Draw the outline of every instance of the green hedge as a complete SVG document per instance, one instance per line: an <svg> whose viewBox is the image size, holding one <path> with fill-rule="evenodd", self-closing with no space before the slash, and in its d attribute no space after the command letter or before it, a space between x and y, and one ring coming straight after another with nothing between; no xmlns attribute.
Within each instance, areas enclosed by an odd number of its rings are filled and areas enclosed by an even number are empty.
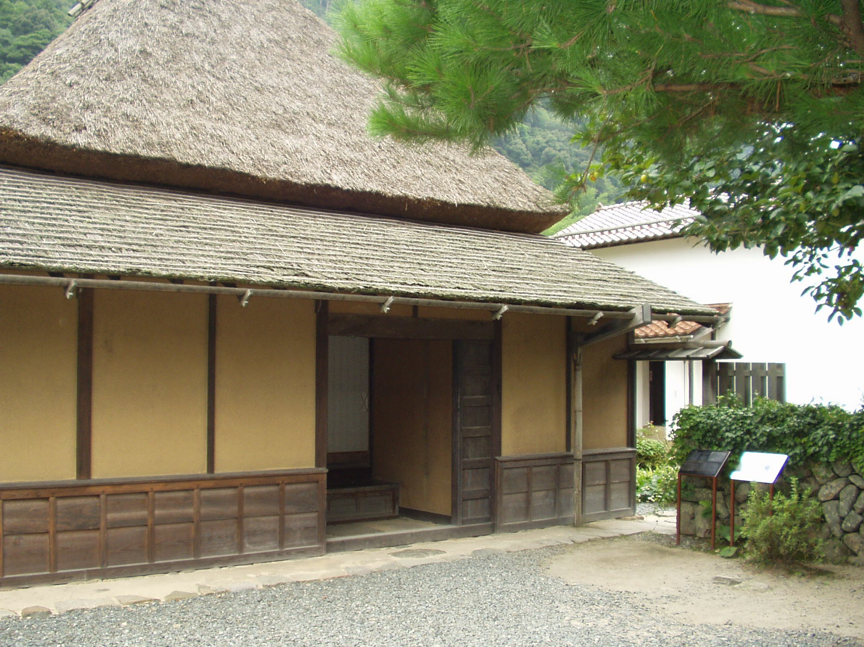
<svg viewBox="0 0 864 647"><path fill-rule="evenodd" d="M745 407L735 397L720 397L716 405L702 406L691 405L679 411L674 420L676 430L673 445L674 460L681 464L691 450L697 448L732 451L734 457L745 451L766 452L788 454L791 466L799 466L813 462L824 463L844 459L851 460L859 466L864 466L864 407L853 413L835 405L803 405L787 404L765 399L757 399L752 406Z"/></svg>

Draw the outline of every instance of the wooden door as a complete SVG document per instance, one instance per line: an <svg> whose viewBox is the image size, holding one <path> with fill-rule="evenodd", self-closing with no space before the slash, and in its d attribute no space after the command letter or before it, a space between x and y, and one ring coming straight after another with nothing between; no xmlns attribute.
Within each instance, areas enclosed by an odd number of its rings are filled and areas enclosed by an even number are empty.
<svg viewBox="0 0 864 647"><path fill-rule="evenodd" d="M496 449L495 435L496 377L494 369L493 352L494 344L490 341L457 341L454 345L454 446L453 477L454 488L453 507L453 523L457 525L493 522L494 480L494 457Z"/></svg>

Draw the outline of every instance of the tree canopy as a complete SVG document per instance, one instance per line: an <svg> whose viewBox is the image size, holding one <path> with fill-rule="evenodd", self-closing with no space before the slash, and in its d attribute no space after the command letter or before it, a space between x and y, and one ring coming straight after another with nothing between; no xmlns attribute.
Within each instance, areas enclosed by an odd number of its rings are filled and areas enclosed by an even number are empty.
<svg viewBox="0 0 864 647"><path fill-rule="evenodd" d="M573 199L609 171L631 185L629 196L648 200L656 207L687 200L705 216L689 229L719 251L740 246L761 246L768 256L785 256L818 304L831 310L841 321L862 313L858 304L864 294L864 267L852 255L864 235L864 162L861 138L864 127L864 31L859 0L691 0L682 3L661 0L363 0L345 5L339 17L343 57L361 69L386 80L386 90L370 121L372 131L415 142L439 139L467 142L477 148L517 128L531 108L541 103L574 125L573 141L589 150L589 162L568 177L558 193Z"/></svg>
<svg viewBox="0 0 864 647"><path fill-rule="evenodd" d="M67 13L75 0L0 0L0 83L3 83L40 52L58 35L63 32L71 21Z"/></svg>

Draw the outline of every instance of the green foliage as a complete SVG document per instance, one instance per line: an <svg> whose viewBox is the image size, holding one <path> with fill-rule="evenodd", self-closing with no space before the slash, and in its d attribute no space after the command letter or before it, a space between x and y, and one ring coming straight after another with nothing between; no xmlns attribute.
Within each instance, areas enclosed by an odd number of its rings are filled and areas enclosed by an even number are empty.
<svg viewBox="0 0 864 647"><path fill-rule="evenodd" d="M718 399L718 404L708 406L687 406L679 411L674 420L676 431L672 452L675 460L680 464L693 449L699 448L732 451L734 456L746 451L757 451L787 454L793 467L813 462L823 463L849 458L858 465L864 465L864 408L852 413L833 405L795 405L759 398L749 407L744 407L735 397L725 396Z"/></svg>
<svg viewBox="0 0 864 647"><path fill-rule="evenodd" d="M784 255L817 302L843 319L862 314L857 304L864 293L864 268L849 255L864 238L864 172L859 148L864 130L864 78L859 63L864 53L864 31L858 2L766 0L762 3L695 0L688 2L609 2L605 0L435 0L361 0L341 11L342 55L356 66L387 81L387 90L370 121L372 131L411 141L434 139L466 142L477 148L518 129L532 108L541 103L573 128L574 143L589 150L587 166L568 173L557 194L573 199L610 171L631 187L628 195L661 206L687 199L706 216L690 230L705 238L715 250L762 245L769 256Z"/></svg>
<svg viewBox="0 0 864 647"><path fill-rule="evenodd" d="M739 551L738 547L727 546L720 549L719 554L722 557L728 559L738 556Z"/></svg>
<svg viewBox="0 0 864 647"><path fill-rule="evenodd" d="M533 106L518 125L508 132L496 136L492 141L492 146L522 168L538 183L551 190L558 188L567 177L588 167L592 160L592 148L574 145L572 140L574 129L579 128L579 124L561 118L548 109L548 101ZM598 202L609 204L615 203L625 192L617 178L594 176L587 191L581 194L577 210L582 216L593 212Z"/></svg>
<svg viewBox="0 0 864 647"><path fill-rule="evenodd" d="M654 503L666 506L670 505L676 501L677 491L677 465L670 463L670 453L668 445L665 441L651 436L654 428L648 427L636 431L637 459L636 488L638 501Z"/></svg>
<svg viewBox="0 0 864 647"><path fill-rule="evenodd" d="M63 32L71 21L66 12L75 4L75 0L0 0L0 83L3 83L40 52L58 35Z"/></svg>
<svg viewBox="0 0 864 647"><path fill-rule="evenodd" d="M812 497L809 489L800 492L797 479L791 477L788 495L777 491L772 501L767 491L753 487L748 498L748 505L742 512L747 541L745 547L747 556L757 562L789 564L817 560L822 557L822 542L818 535L818 529L822 519L821 505Z"/></svg>
<svg viewBox="0 0 864 647"><path fill-rule="evenodd" d="M656 468L669 464L669 459L668 450L666 444L662 441L655 439L637 436L636 446L637 450L637 466L645 468Z"/></svg>
<svg viewBox="0 0 864 647"><path fill-rule="evenodd" d="M677 467L670 465L663 465L656 467L637 467L636 480L637 501L644 503L648 502L666 506L671 505L676 501L677 491Z"/></svg>

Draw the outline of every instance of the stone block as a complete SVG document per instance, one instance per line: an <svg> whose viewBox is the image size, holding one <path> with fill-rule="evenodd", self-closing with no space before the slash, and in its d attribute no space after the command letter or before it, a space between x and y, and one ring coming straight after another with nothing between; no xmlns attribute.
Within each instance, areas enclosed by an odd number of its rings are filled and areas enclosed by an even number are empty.
<svg viewBox="0 0 864 647"><path fill-rule="evenodd" d="M823 464L815 464L812 468L813 476L816 478L820 485L827 483L835 478L835 474L833 470L830 466Z"/></svg>
<svg viewBox="0 0 864 647"><path fill-rule="evenodd" d="M742 482L736 483L735 490L735 494L736 504L742 504L746 502L750 491L751 487L750 483Z"/></svg>
<svg viewBox="0 0 864 647"><path fill-rule="evenodd" d="M128 606L149 603L158 602L158 599L136 595L121 595L116 597L117 602L122 606Z"/></svg>
<svg viewBox="0 0 864 647"><path fill-rule="evenodd" d="M848 477L851 483L852 483L861 489L864 489L864 476L854 473Z"/></svg>
<svg viewBox="0 0 864 647"><path fill-rule="evenodd" d="M820 489L817 496L818 500L823 502L839 498L839 494L849 483L848 478L837 478L823 485Z"/></svg>
<svg viewBox="0 0 864 647"><path fill-rule="evenodd" d="M813 475L809 477L804 479L799 480L800 490L802 493L808 490L814 494L819 491L821 485L818 481Z"/></svg>
<svg viewBox="0 0 864 647"><path fill-rule="evenodd" d="M851 511L844 519L841 525L842 530L847 533L856 533L861 526L864 519L860 514Z"/></svg>
<svg viewBox="0 0 864 647"><path fill-rule="evenodd" d="M843 478L847 477L853 473L853 468L851 464L848 460L840 460L832 463L832 468L835 474L840 477Z"/></svg>
<svg viewBox="0 0 864 647"><path fill-rule="evenodd" d="M845 562L851 553L850 549L845 546L841 540L833 538L823 542L823 550L826 561L833 563L841 563Z"/></svg>
<svg viewBox="0 0 864 647"><path fill-rule="evenodd" d="M841 490L838 496L839 504L839 513L841 517L847 516L853 509L853 507L860 493L858 488L854 485L850 483Z"/></svg>
<svg viewBox="0 0 864 647"><path fill-rule="evenodd" d="M163 600L166 602L174 601L198 597L197 593L175 590L164 597Z"/></svg>
<svg viewBox="0 0 864 647"><path fill-rule="evenodd" d="M691 536L695 534L695 530L694 519L699 508L698 504L686 501L681 503L681 508L680 527L682 535Z"/></svg>
<svg viewBox="0 0 864 647"><path fill-rule="evenodd" d="M725 500L718 498L717 505L717 517L718 523L721 522L728 523L729 515L729 509L727 505Z"/></svg>
<svg viewBox="0 0 864 647"><path fill-rule="evenodd" d="M703 514L703 507L700 505L694 520L694 535L698 537L706 538L711 536L712 519L710 514L706 515Z"/></svg>
<svg viewBox="0 0 864 647"><path fill-rule="evenodd" d="M848 549L857 555L860 556L864 555L864 535L850 533L844 536L842 542Z"/></svg>
<svg viewBox="0 0 864 647"><path fill-rule="evenodd" d="M31 606L24 608L21 612L21 617L27 619L44 619L49 617L53 614L51 610L42 606Z"/></svg>
<svg viewBox="0 0 864 647"><path fill-rule="evenodd" d="M842 520L839 514L839 501L833 500L822 504L823 513L825 517L827 526L835 538L841 538L844 533L841 527Z"/></svg>
<svg viewBox="0 0 864 647"><path fill-rule="evenodd" d="M864 490L859 495L854 503L853 502L852 509L859 514L864 514Z"/></svg>

